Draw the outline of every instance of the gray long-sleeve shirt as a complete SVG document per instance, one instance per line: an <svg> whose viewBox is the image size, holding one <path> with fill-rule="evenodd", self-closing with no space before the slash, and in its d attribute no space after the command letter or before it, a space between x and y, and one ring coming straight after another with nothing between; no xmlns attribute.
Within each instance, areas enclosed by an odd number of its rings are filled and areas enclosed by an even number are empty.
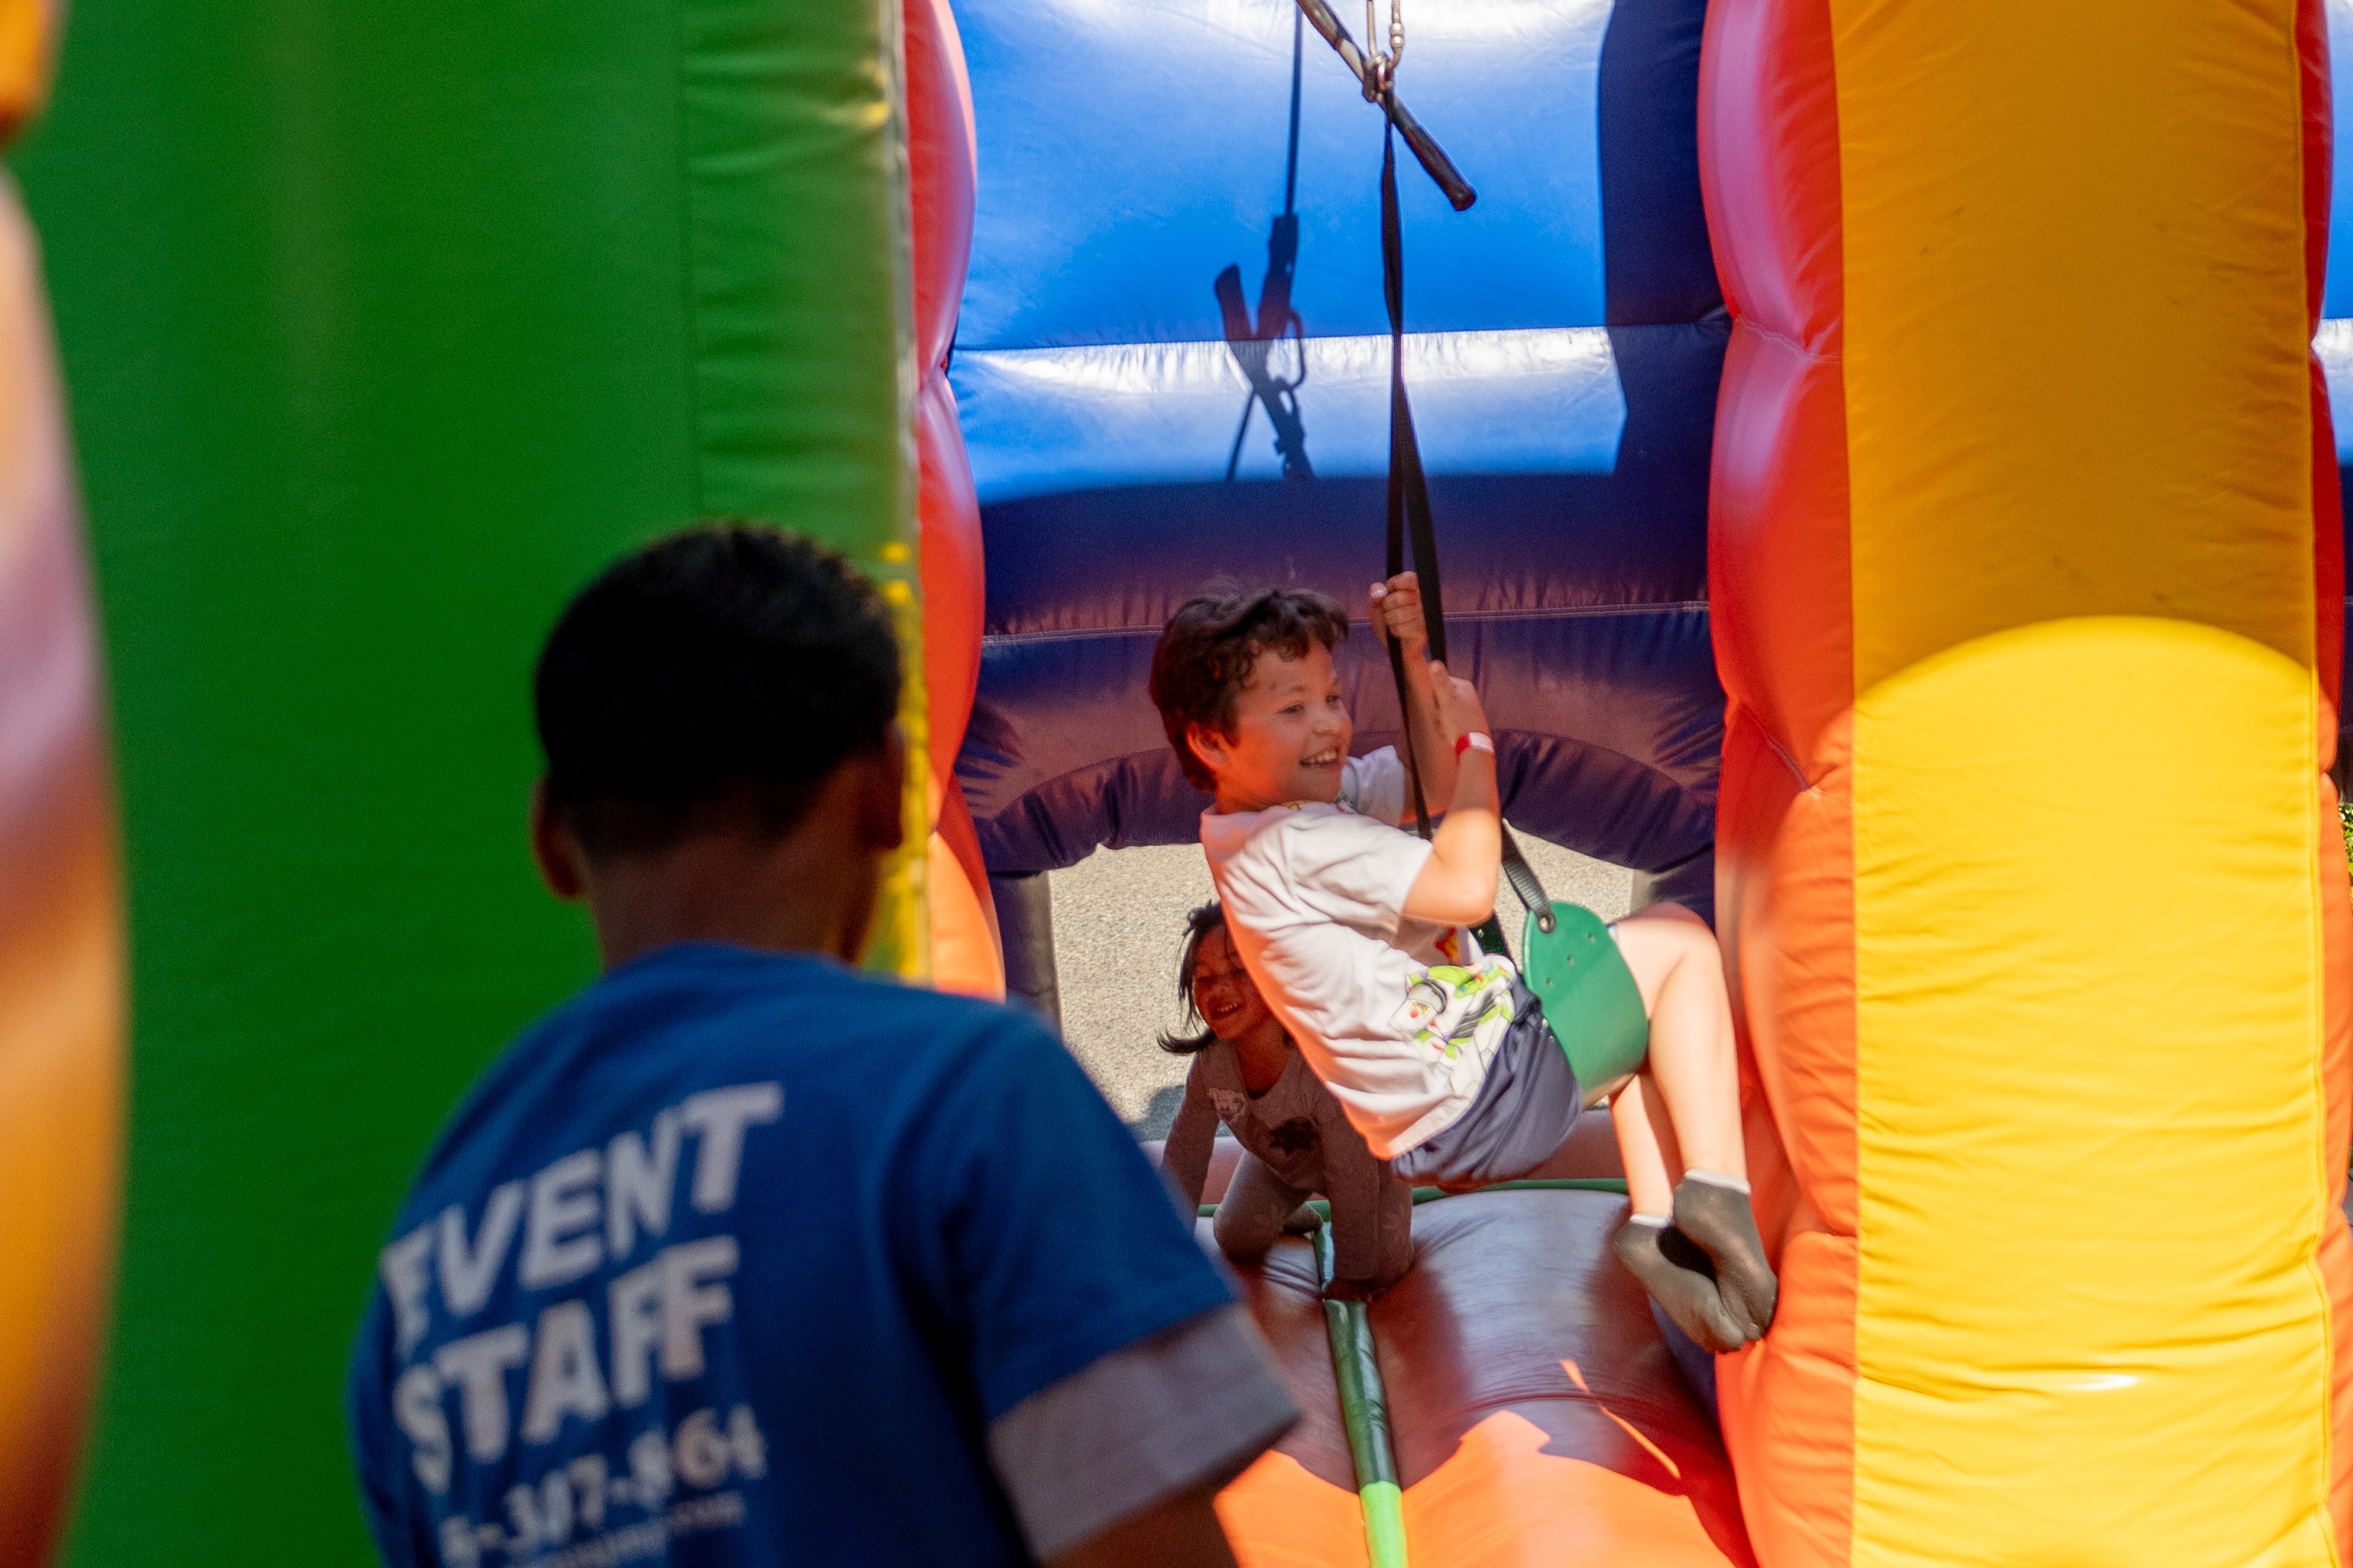
<svg viewBox="0 0 2353 1568"><path fill-rule="evenodd" d="M1341 1108L1295 1049L1288 1052L1282 1074L1262 1094L1250 1094L1242 1078L1238 1054L1229 1043L1216 1040L1197 1054L1187 1077L1184 1098L1165 1146L1164 1166L1188 1208L1198 1205L1206 1181L1217 1124L1222 1121L1240 1144L1282 1183L1304 1194L1322 1192L1331 1202L1335 1279L1366 1289L1383 1287L1403 1275L1411 1258L1409 1188L1371 1152Z"/></svg>

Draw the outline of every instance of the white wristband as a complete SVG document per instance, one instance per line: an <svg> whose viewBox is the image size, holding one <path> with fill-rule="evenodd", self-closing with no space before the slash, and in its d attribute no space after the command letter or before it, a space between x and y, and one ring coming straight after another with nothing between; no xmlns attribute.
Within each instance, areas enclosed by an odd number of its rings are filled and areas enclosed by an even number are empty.
<svg viewBox="0 0 2353 1568"><path fill-rule="evenodd" d="M1468 750L1474 749L1484 752L1493 757L1496 751L1489 734L1479 731L1470 731L1458 738L1455 750L1458 759Z"/></svg>

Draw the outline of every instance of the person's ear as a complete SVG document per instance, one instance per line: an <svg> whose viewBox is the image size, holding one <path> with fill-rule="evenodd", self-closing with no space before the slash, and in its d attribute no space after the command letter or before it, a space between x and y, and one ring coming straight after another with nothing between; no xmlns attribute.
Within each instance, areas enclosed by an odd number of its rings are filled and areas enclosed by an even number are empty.
<svg viewBox="0 0 2353 1568"><path fill-rule="evenodd" d="M1213 726L1195 722L1187 724L1185 732L1186 740L1198 760L1214 773L1220 772L1230 763L1230 747L1227 738Z"/></svg>
<svg viewBox="0 0 2353 1568"><path fill-rule="evenodd" d="M894 721L887 731L881 749L865 760L863 786L860 793L859 816L861 837L867 848L884 853L897 850L905 840L905 824L902 803L907 764L907 744L901 727Z"/></svg>
<svg viewBox="0 0 2353 1568"><path fill-rule="evenodd" d="M543 776L533 785L529 811L529 834L533 859L544 884L554 896L565 902L578 901L586 893L585 855L565 816L550 808L545 780Z"/></svg>

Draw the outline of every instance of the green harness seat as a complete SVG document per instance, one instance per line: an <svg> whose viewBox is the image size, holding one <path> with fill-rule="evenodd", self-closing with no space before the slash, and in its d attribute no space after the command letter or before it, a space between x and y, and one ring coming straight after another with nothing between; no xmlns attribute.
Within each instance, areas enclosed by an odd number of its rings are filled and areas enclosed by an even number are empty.
<svg viewBox="0 0 2353 1568"><path fill-rule="evenodd" d="M1597 1095L1610 1091L1641 1066L1647 1055L1649 1023L1638 985L1603 921L1591 910L1570 902L1552 901L1553 930L1545 931L1539 915L1531 910L1523 929L1524 981L1537 998L1546 1020L1576 1073L1588 1105Z"/></svg>

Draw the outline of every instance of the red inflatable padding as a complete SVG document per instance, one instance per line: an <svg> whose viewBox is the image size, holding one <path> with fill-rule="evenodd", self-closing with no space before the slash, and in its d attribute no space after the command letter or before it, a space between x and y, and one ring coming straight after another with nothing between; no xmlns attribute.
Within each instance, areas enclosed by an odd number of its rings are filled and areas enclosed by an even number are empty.
<svg viewBox="0 0 2353 1568"><path fill-rule="evenodd" d="M1744 4L1708 9L1701 65L1699 161L1710 236L1727 305L1735 315L1816 355L1839 353L1842 286L1838 125L1829 0L1749 0Z"/></svg>
<svg viewBox="0 0 2353 1568"><path fill-rule="evenodd" d="M946 795L961 794L952 771L972 710L977 682L986 590L979 510L952 392L944 375L931 374L921 387L916 432L920 462L921 572L923 591L924 673L928 709L929 749L934 779Z"/></svg>
<svg viewBox="0 0 2353 1568"><path fill-rule="evenodd" d="M1710 597L1718 668L1731 700L1747 707L1775 742L1793 758L1809 758L1823 726L1853 703L1850 618L1819 610L1850 602L1847 452L1841 360L1843 290L1838 121L1828 0L1741 0L1709 7L1702 58L1700 165L1711 239L1735 327L1721 385L1711 478Z"/></svg>
<svg viewBox="0 0 2353 1568"><path fill-rule="evenodd" d="M976 684L985 584L977 502L945 368L968 263L974 216L976 157L971 89L948 0L905 0L904 23L912 217L913 319L920 381L916 414L929 743L935 779L949 788Z"/></svg>
<svg viewBox="0 0 2353 1568"><path fill-rule="evenodd" d="M970 87L948 0L906 0L903 12L915 347L918 367L914 431L919 462L920 574L923 586L924 679L935 831L931 847L932 976L945 990L1003 996L1001 946L975 831L952 770L970 716L977 679L985 578L977 501L945 369L968 261L974 213L976 148Z"/></svg>
<svg viewBox="0 0 2353 1568"><path fill-rule="evenodd" d="M2319 331L2327 270L2334 151L2332 82L2325 0L2299 0L2297 26L2302 79L2303 203L2306 215L2306 270L2308 336ZM2346 560L2342 530L2325 526L2316 528L2316 671L2330 708L2341 708ZM2341 516L2340 477L2325 375L2316 351L2310 360L2313 459L2314 516L2327 520ZM2324 733L2325 755L2333 759L2337 727L2332 721Z"/></svg>
<svg viewBox="0 0 2353 1568"><path fill-rule="evenodd" d="M971 90L955 22L947 0L906 0L903 12L906 95L913 223L914 327L919 363L927 374L945 366L967 269L974 218L976 150Z"/></svg>
<svg viewBox="0 0 2353 1568"><path fill-rule="evenodd" d="M1838 109L1829 0L1720 0L1708 10L1702 58L1700 161L1712 242L1735 321L1719 400L1711 480L1710 562L1712 627L1727 706L1717 839L1718 929L1742 1035L1740 1057L1749 1171L1760 1229L1783 1279L1783 1309L1767 1347L1718 1361L1725 1432L1754 1489L1750 1535L1763 1561L1843 1561L1853 1479L1847 1437L1853 1398L1851 1293L1854 1195L1852 1159L1822 1145L1852 1127L1821 1108L1852 1103L1835 1082L1780 1081L1789 1069L1772 1031L1799 1026L1830 1039L1852 1030L1852 952L1840 944L1852 906L1845 796L1838 783L1855 687L1842 321L1844 284ZM1775 959L1802 949L1809 963Z"/></svg>
<svg viewBox="0 0 2353 1568"><path fill-rule="evenodd" d="M1845 411L1841 362L1807 353L1795 343L1743 320L1735 323L1721 385L1711 477L1710 574L1711 616L1719 675L1732 701L1746 710L1791 760L1810 757L1824 729L1852 704L1852 635L1850 616L1820 614L1817 606L1845 605L1851 595Z"/></svg>
<svg viewBox="0 0 2353 1568"><path fill-rule="evenodd" d="M916 424L929 750L934 778L946 789L969 714L977 674L979 637L985 586L977 502L944 368L968 262L974 212L975 153L970 90L955 25L946 0L906 0L904 14L905 87L910 167L913 318L918 370Z"/></svg>
<svg viewBox="0 0 2353 1568"><path fill-rule="evenodd" d="M2337 711L2341 708L2346 565L2342 531L2324 526L2315 529L2316 635L2316 676L2328 711L2323 735L2323 759L2333 762L2337 741ZM2341 481L2325 373L2316 351L2310 361L2310 382L2313 507L2316 518L2342 517Z"/></svg>
<svg viewBox="0 0 2353 1568"><path fill-rule="evenodd" d="M932 979L941 990L1002 1000L1005 993L1000 936L974 826L963 797L951 780L935 810L939 823L932 837L929 871L933 924Z"/></svg>
<svg viewBox="0 0 2353 1568"><path fill-rule="evenodd" d="M969 810L953 770L976 688L983 593L978 517L950 394L943 378L926 381L916 430L923 460L921 569L923 583L924 668L928 703L933 834L930 857L931 973L939 989L999 999L1004 995L1002 948L987 878Z"/></svg>

